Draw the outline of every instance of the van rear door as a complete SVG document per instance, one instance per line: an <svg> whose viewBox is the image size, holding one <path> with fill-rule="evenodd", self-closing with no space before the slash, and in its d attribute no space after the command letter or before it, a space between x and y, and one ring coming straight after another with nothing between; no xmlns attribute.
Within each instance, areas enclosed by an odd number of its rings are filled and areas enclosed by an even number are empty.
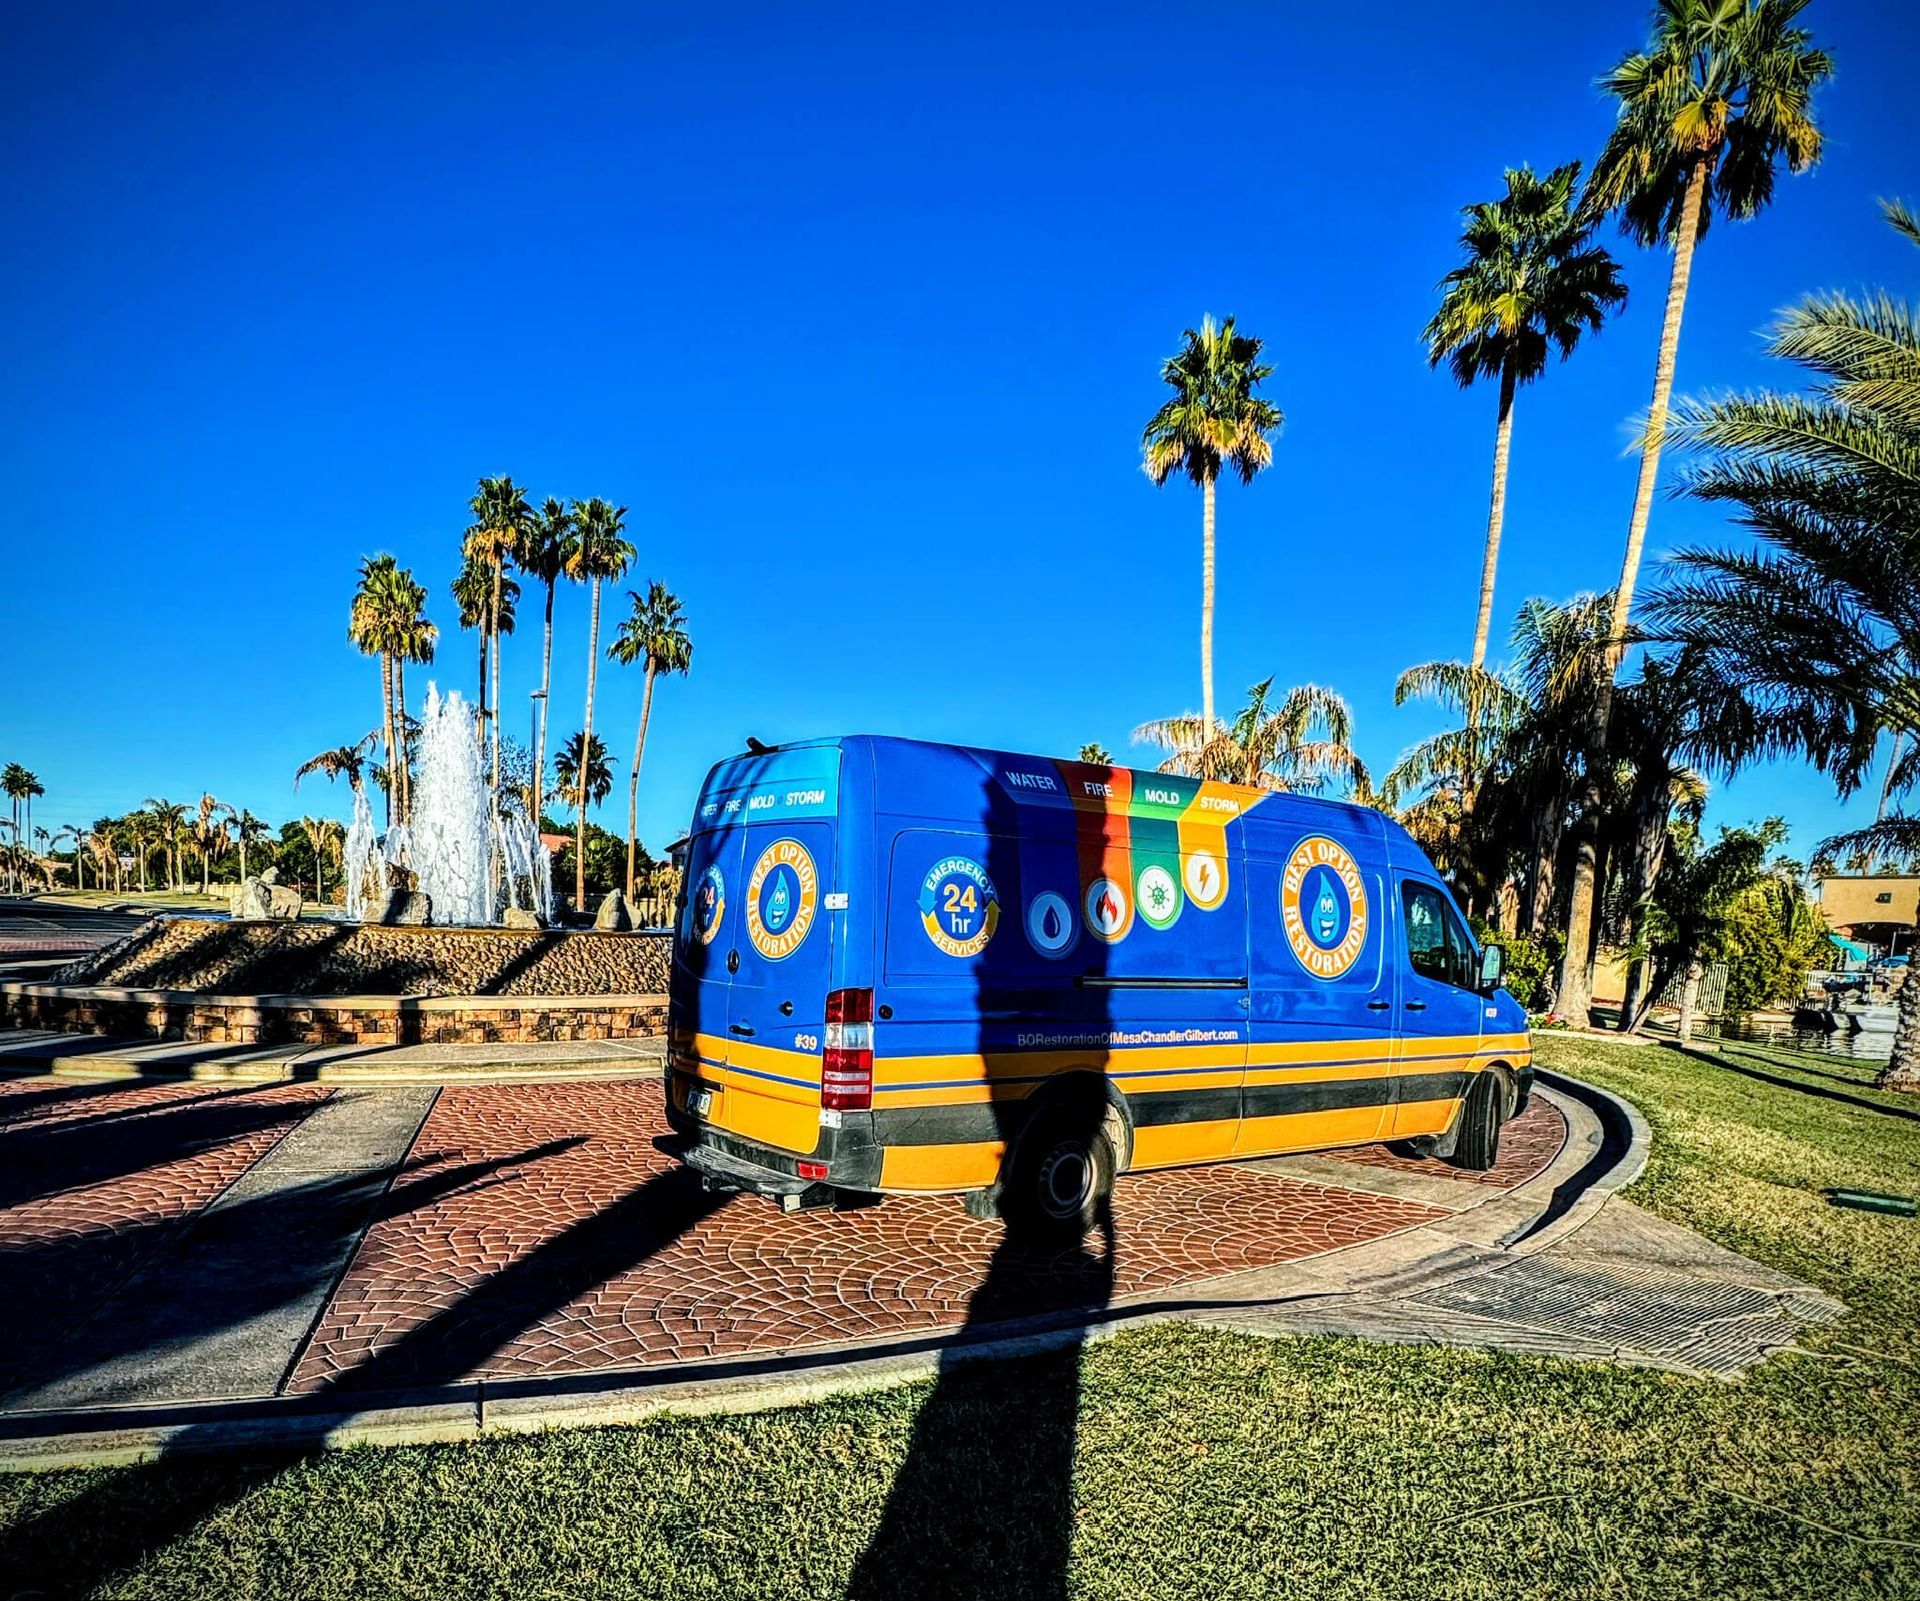
<svg viewBox="0 0 1920 1601"><path fill-rule="evenodd" d="M725 1126L742 1136L793 1151L812 1151L818 1140L821 1063L831 965L831 936L826 901L834 876L835 828L829 821L794 821L753 825L746 829L740 909L726 961L731 974L727 1028L728 1096L732 1103Z"/></svg>

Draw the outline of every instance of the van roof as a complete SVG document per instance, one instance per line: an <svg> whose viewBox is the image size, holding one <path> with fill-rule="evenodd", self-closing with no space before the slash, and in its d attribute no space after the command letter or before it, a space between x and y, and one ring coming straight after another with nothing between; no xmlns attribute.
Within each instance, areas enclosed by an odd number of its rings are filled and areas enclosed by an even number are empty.
<svg viewBox="0 0 1920 1601"><path fill-rule="evenodd" d="M1135 815L1175 817L1196 808L1224 820L1257 811L1276 820L1298 821L1298 808L1337 808L1363 827L1410 839L1396 819L1372 807L1299 793L1195 778L1145 769L884 735L855 734L791 741L723 759L710 773L702 795L736 788L740 780L725 770L749 763L757 773L777 782L795 767L811 767L802 753L865 747L872 753L877 776L915 766L935 790L963 782L975 795L982 770L1017 805L1094 810L1124 810Z"/></svg>

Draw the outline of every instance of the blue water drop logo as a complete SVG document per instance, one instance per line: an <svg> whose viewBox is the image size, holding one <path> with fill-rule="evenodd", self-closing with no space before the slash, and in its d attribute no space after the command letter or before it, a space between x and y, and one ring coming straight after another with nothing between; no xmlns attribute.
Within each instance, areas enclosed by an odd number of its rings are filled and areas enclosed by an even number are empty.
<svg viewBox="0 0 1920 1601"><path fill-rule="evenodd" d="M775 873L764 921L770 931L778 932L785 924L791 911L791 902L786 873Z"/></svg>
<svg viewBox="0 0 1920 1601"><path fill-rule="evenodd" d="M1338 902L1334 894L1330 876L1324 870L1319 876L1320 886L1313 912L1313 927L1316 940L1324 946L1334 943L1340 920L1340 912Z"/></svg>

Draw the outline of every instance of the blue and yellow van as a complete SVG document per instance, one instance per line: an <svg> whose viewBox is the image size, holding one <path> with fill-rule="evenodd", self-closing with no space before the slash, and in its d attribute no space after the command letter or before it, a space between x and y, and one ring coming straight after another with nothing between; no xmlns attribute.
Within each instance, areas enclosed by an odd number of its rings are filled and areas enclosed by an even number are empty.
<svg viewBox="0 0 1920 1601"><path fill-rule="evenodd" d="M683 896L673 943L666 1097L683 1156L713 1187L755 1190L790 1208L852 1195L947 1192L1021 1222L1069 1227L1095 1217L1116 1172L1388 1141L1478 1168L1494 1162L1501 1124L1525 1107L1533 1072L1524 1010L1500 987L1501 950L1478 948L1438 873L1400 825L1369 808L1191 778L883 737L858 736L751 750L708 774L685 847Z"/></svg>

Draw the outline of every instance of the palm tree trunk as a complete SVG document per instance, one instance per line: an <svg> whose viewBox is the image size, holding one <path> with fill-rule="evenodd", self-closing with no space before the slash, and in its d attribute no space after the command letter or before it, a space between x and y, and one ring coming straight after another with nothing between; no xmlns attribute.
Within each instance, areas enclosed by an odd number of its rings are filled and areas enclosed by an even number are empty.
<svg viewBox="0 0 1920 1601"><path fill-rule="evenodd" d="M1678 1039L1683 1044L1690 1043L1696 1019L1699 989L1705 966L1699 954L1689 953L1680 995L1679 1011L1676 1026Z"/></svg>
<svg viewBox="0 0 1920 1601"><path fill-rule="evenodd" d="M635 896L635 866L637 831L637 793L642 757L650 716L651 701L656 673L653 663L650 658L645 677L642 716L639 723L630 782L626 875L626 896L631 903Z"/></svg>
<svg viewBox="0 0 1920 1601"><path fill-rule="evenodd" d="M546 583L546 593L544 613L543 666L536 739L536 761L533 782L533 824L537 833L540 826L544 795L544 771L551 684L551 667L555 581L549 578Z"/></svg>
<svg viewBox="0 0 1920 1601"><path fill-rule="evenodd" d="M1215 580L1215 511L1216 489L1215 481L1210 475L1203 484L1203 535L1201 637L1202 705L1202 744L1211 741L1214 731L1213 627Z"/></svg>
<svg viewBox="0 0 1920 1601"><path fill-rule="evenodd" d="M494 704L492 711L491 742L491 783L497 793L500 780L500 709L501 694L500 671L500 620L504 563L505 557L501 553L494 565L492 596L492 671Z"/></svg>
<svg viewBox="0 0 1920 1601"><path fill-rule="evenodd" d="M1875 1081L1876 1089L1920 1091L1920 981L1909 966L1900 992L1896 1028L1890 1059Z"/></svg>
<svg viewBox="0 0 1920 1601"><path fill-rule="evenodd" d="M382 730L386 756L388 780L385 796L385 819L390 828L394 820L397 778L394 753L395 749L393 707L394 662L391 652L383 650L381 654L381 666L383 701L383 715Z"/></svg>
<svg viewBox="0 0 1920 1601"><path fill-rule="evenodd" d="M1620 578L1614 597L1596 707L1594 751L1604 750L1610 717L1613 680L1622 656L1668 417L1679 335L1706 187L1708 159L1698 157L1690 175L1675 239L1675 251L1633 509ZM1589 772L1583 795L1569 909L1566 950L1561 977L1562 1014L1576 1027L1585 1027L1591 996L1590 969L1575 957L1588 947L1596 894L1595 854L1602 798L1596 773Z"/></svg>
<svg viewBox="0 0 1920 1601"><path fill-rule="evenodd" d="M479 630L479 714L475 729L477 743L484 743L488 712L488 642L489 630L484 615Z"/></svg>
<svg viewBox="0 0 1920 1601"><path fill-rule="evenodd" d="M577 777L576 803L577 807L576 843L576 910L584 912L585 886L584 851L588 777L591 767L590 759L597 664L597 641L600 616L600 580L595 576L591 585L590 640L585 715Z"/></svg>
<svg viewBox="0 0 1920 1601"><path fill-rule="evenodd" d="M1502 370L1491 495L1471 664L1476 670L1484 665L1489 639L1498 557L1504 518L1516 376L1510 361Z"/></svg>
<svg viewBox="0 0 1920 1601"><path fill-rule="evenodd" d="M1896 730L1876 810L1876 823L1884 820L1890 796L1894 775L1900 761L1903 744L1906 736L1904 730Z"/></svg>
<svg viewBox="0 0 1920 1601"><path fill-rule="evenodd" d="M397 748L397 768L399 787L399 815L403 826L410 821L411 785L410 760L407 746L406 727L406 701L404 683L404 656L395 656L395 724Z"/></svg>

